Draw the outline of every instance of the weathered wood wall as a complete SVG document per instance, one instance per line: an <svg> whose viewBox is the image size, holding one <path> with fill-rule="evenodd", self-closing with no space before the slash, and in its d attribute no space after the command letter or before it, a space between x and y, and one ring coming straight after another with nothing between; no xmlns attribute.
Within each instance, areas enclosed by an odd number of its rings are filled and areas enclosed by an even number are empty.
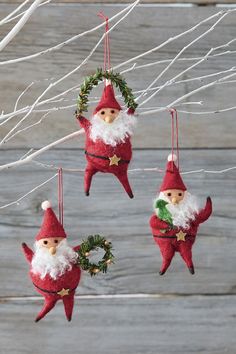
<svg viewBox="0 0 236 354"><path fill-rule="evenodd" d="M65 173L65 226L72 244L76 244L89 234L98 232L107 236L114 244L116 261L108 274L91 279L87 274L83 276L76 301L73 321L67 325L60 303L41 324L34 324L33 320L43 302L36 294L27 276L28 267L21 253L20 245L24 240L31 245L42 220L41 201L50 198L56 206L57 190L55 181L50 183L27 198L18 205L0 210L0 282L0 354L55 354L80 352L84 354L170 354L174 353L235 354L235 323L236 279L235 234L234 230L236 213L235 183L235 170L224 174L185 174L184 179L190 191L200 197L203 204L207 195L213 196L214 214L208 222L201 226L194 250L196 276L191 276L178 255L174 259L171 268L164 277L159 277L158 272L161 262L159 252L152 239L147 220L152 212L152 202L162 178L162 174L153 172L141 172L129 173L136 199L129 200L116 180L111 176L96 175L94 179L90 198L83 195L83 173ZM215 12L216 8L175 8L139 7L112 35L112 59L114 65L152 47ZM199 169L219 170L235 165L235 112L213 116L180 115L181 145L186 148L181 152L181 165L183 171ZM99 23L96 14L103 7L73 5L60 7L51 5L40 9L22 31L2 54L1 60L25 55L50 46ZM33 80L42 80L49 77L60 77L83 59L99 38L102 30L64 48L59 52L12 66L0 67L0 107L7 111L11 110L18 95ZM170 141L170 126L169 115L163 114L145 117L140 120L133 140L135 149L131 168L164 167ZM21 134L1 151L0 165L16 159L25 154L30 147L38 148L76 129L72 110L53 114L42 126L28 134ZM34 165L27 165L21 168L0 172L1 205L16 199L55 173ZM83 168L85 164L81 141L70 142L41 156L39 160L45 163L59 165L65 168ZM187 56L201 56L209 47L224 43L235 36L235 15L231 15L223 21L218 30L189 51ZM232 90L226 92L222 85L193 99L204 99L207 110L234 105L235 89L232 84ZM191 73L192 77L218 70L226 70L235 64L235 55L230 56L209 62ZM137 90L148 85L154 75L152 69L126 75L131 87ZM188 36L139 63L173 57L192 36ZM81 81L82 77L101 65L102 46L83 70L65 83L67 87ZM163 105L191 89L188 85L164 92L150 105ZM36 94L41 92L45 84L41 81L26 97L24 104L32 103ZM14 6L0 5L1 18L7 14ZM181 62L170 71L170 76L185 66ZM109 16L118 10L108 5L104 10ZM1 137L7 130L1 126ZM154 69L156 75L163 66ZM60 92L62 86L52 92ZM11 27L6 25L5 32Z"/></svg>

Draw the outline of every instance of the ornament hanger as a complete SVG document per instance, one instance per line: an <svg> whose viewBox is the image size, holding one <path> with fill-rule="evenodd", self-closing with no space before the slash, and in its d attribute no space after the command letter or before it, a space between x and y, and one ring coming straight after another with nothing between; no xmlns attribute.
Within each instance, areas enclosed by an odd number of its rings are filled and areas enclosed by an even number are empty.
<svg viewBox="0 0 236 354"><path fill-rule="evenodd" d="M110 45L109 32L108 34L109 28L109 18L106 16L101 12L99 12L98 15L100 18L104 19L105 23L105 29L104 46L104 72L109 71L110 71L111 67L110 52ZM106 79L104 82L106 87Z"/></svg>
<svg viewBox="0 0 236 354"><path fill-rule="evenodd" d="M62 168L59 168L58 171L58 202L59 216L59 220L62 226L63 226L63 216L64 212L63 197L63 172Z"/></svg>
<svg viewBox="0 0 236 354"><path fill-rule="evenodd" d="M176 109L175 108L171 108L169 111L171 115L171 143L172 153L171 151L172 157L172 167L173 169L174 159L174 153L176 149L177 162L177 166L179 170L179 142L178 123L178 114ZM175 145L175 141L176 143L176 148Z"/></svg>

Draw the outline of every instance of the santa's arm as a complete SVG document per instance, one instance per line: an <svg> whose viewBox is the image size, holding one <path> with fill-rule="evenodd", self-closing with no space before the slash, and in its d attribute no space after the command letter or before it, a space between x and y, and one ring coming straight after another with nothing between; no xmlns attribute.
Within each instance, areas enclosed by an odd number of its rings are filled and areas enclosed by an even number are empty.
<svg viewBox="0 0 236 354"><path fill-rule="evenodd" d="M22 249L26 259L30 264L32 260L32 259L34 255L34 252L28 247L26 243L22 243Z"/></svg>
<svg viewBox="0 0 236 354"><path fill-rule="evenodd" d="M204 208L200 210L200 211L196 218L197 223L199 223L199 224L204 222L209 218L212 213L212 202L210 197L208 197Z"/></svg>
<svg viewBox="0 0 236 354"><path fill-rule="evenodd" d="M79 114L77 114L76 117L81 127L85 129L86 131L90 126L91 124L89 120L81 115Z"/></svg>
<svg viewBox="0 0 236 354"><path fill-rule="evenodd" d="M128 115L133 115L135 113L135 109L133 108L129 108L127 112Z"/></svg>
<svg viewBox="0 0 236 354"><path fill-rule="evenodd" d="M75 252L79 250L81 246L79 245L74 247L73 248L73 249Z"/></svg>
<svg viewBox="0 0 236 354"><path fill-rule="evenodd" d="M160 219L154 214L153 214L150 219L149 223L151 227L151 228L158 229L167 229L171 226L168 223Z"/></svg>

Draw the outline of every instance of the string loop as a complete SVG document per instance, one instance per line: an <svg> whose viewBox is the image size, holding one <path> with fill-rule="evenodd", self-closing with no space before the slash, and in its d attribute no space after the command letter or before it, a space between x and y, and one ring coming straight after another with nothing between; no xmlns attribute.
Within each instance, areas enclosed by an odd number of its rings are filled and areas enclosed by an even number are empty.
<svg viewBox="0 0 236 354"><path fill-rule="evenodd" d="M104 46L104 72L107 71L109 71L111 67L110 56L110 45L109 32L108 34L109 28L109 18L106 16L105 16L103 12L99 12L98 15L101 18L105 21L105 29Z"/></svg>
<svg viewBox="0 0 236 354"><path fill-rule="evenodd" d="M58 201L59 217L59 221L63 227L64 206L63 203L63 172L62 168L59 168L58 171Z"/></svg>
<svg viewBox="0 0 236 354"><path fill-rule="evenodd" d="M172 167L173 169L174 159L174 153L176 149L177 162L177 166L179 170L179 142L178 123L178 114L176 109L175 108L171 108L169 111L171 115L171 145L172 163ZM176 143L176 148L175 145L175 141Z"/></svg>

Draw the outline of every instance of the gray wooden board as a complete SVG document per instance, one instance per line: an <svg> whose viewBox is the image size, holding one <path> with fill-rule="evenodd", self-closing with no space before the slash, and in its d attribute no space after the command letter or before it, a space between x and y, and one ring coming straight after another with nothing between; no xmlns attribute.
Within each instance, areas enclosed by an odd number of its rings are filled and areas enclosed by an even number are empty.
<svg viewBox="0 0 236 354"><path fill-rule="evenodd" d="M177 7L139 6L111 33L111 46L112 64L116 65L156 46L169 38L182 32L207 17L219 11L216 7ZM100 23L97 13L102 9L109 17L121 10L124 5L112 6L77 4L64 5L51 4L37 10L23 29L3 51L0 60L12 59L37 52L57 44ZM15 102L20 93L33 81L37 82L20 102L19 107L33 103L36 98L50 83L44 80L50 78L58 79L71 70L85 58L103 33L102 29L83 37L53 53L45 55L29 61L7 66L0 66L1 83L0 88L0 108L6 112L12 111ZM180 125L182 136L182 146L191 147L230 147L235 146L235 111L229 111L224 113L210 116L206 115L201 116L180 114ZM75 129L74 108L52 113L41 126L34 127L31 131L23 132L7 143L7 147L16 146L30 146L39 147L65 135ZM165 112L140 118L134 139L134 147L169 147L169 114ZM210 111L234 106L236 85L232 84L218 86L190 97L187 101L204 101L204 106L182 106L186 109ZM225 18L216 29L187 50L182 57L197 57L203 55L211 48L225 43L235 37L235 13ZM208 24L204 24L200 29L169 44L157 52L136 61L137 65L165 59L172 59L185 46L198 35L209 28L212 21ZM80 83L86 75L93 73L97 66L101 67L103 62L103 46L101 44L90 60L80 71L69 77L66 81L50 90L46 97L50 97L63 91L67 88ZM228 69L235 66L236 54L220 56L215 59L210 59L178 79L186 79ZM205 80L200 83L187 83L166 88L148 103L146 107L165 106L180 96L209 81ZM135 90L143 89L164 69L167 64L164 64L136 71L124 74L130 86ZM157 84L161 84L194 63L181 61L174 64ZM0 11L2 18L14 8L13 4L0 4ZM54 106L73 104L78 94L77 91L66 96L66 101ZM2 138L20 117L13 119L12 123L0 127ZM25 125L35 122L43 115L38 113L27 118ZM0 27L1 38L13 27L11 23ZM101 92L101 85L98 90L94 90L92 96L99 96ZM77 145L76 141L67 142L67 147L73 147ZM122 67L122 70L130 67L133 63ZM228 49L235 50L234 42Z"/></svg>
<svg viewBox="0 0 236 354"><path fill-rule="evenodd" d="M90 197L85 197L83 191L83 173L65 173L64 180L65 208L65 228L73 245L80 243L85 236L96 233L103 234L114 243L116 262L107 275L93 278L84 273L78 292L82 294L145 293L234 293L236 289L235 276L236 261L235 254L235 234L234 230L236 205L235 196L235 170L224 174L206 174L202 173L185 175L184 179L190 191L199 196L202 206L208 194L212 196L214 205L214 215L200 227L198 239L194 247L194 256L196 268L196 276L191 276L179 256L176 256L168 273L163 278L157 274L161 263L159 252L153 241L148 223L152 210L152 204L163 175L157 172L130 172L130 180L136 197L130 201L114 176L97 174L94 178ZM28 267L21 253L20 244L24 241L32 245L42 220L41 202L46 199L51 199L56 209L57 201L57 184L54 180L22 201L19 206L13 206L1 210L0 276L1 282L0 296L16 296L33 295L35 292L27 276ZM42 169L42 167L27 165L21 168L5 171L0 174L1 192L1 205L15 200L54 174L54 171ZM235 162L235 150L183 150L181 154L181 164L183 172L203 168L218 170L233 166ZM60 165L64 168L83 168L85 164L83 150L51 150L39 159L44 163ZM135 150L131 168L164 167L168 150ZM9 150L0 155L0 162L12 160L26 151Z"/></svg>
<svg viewBox="0 0 236 354"><path fill-rule="evenodd" d="M58 304L46 318L37 324L32 323L42 304L41 301L22 300L6 302L1 304L0 339L0 354L44 354L78 353L85 354L95 354L99 353L108 354L190 354L198 353L207 354L235 354L236 341L235 334L235 296L215 296L209 297L194 296L186 298L180 297L151 298L139 299L76 299L73 318L72 322L68 323L64 316L62 304Z"/></svg>

